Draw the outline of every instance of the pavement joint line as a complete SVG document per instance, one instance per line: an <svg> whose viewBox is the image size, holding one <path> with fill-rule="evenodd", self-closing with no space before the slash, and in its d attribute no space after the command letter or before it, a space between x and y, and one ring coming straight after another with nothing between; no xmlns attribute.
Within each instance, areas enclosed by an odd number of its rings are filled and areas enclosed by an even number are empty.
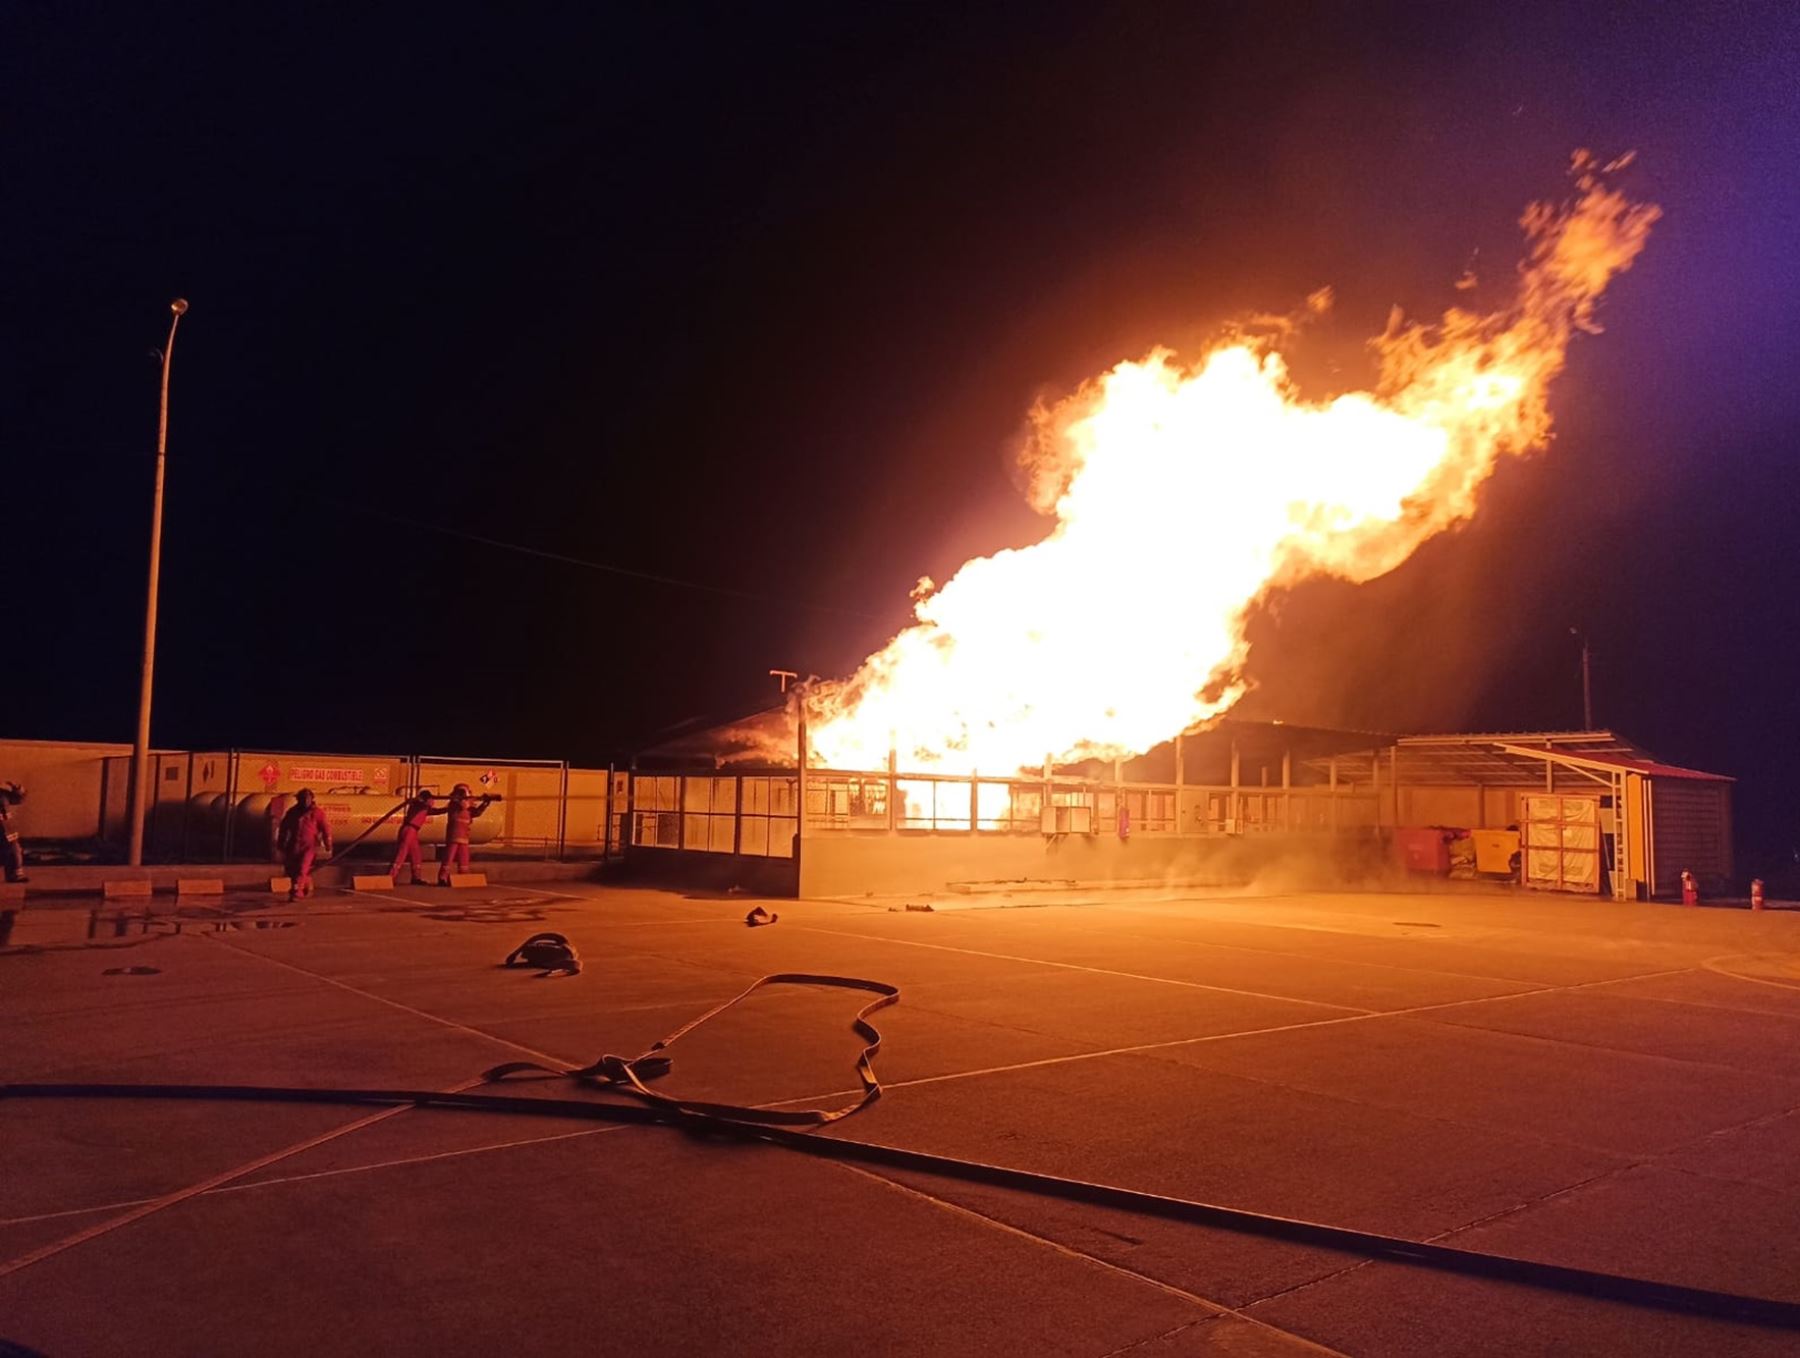
<svg viewBox="0 0 1800 1358"><path fill-rule="evenodd" d="M1494 1211L1468 1222L1442 1230L1425 1238L1428 1243L1436 1243L1448 1240L1458 1235L1507 1218L1532 1208L1551 1202L1639 1166L1648 1162L1637 1160L1595 1173L1577 1181L1546 1191L1528 1199Z"/></svg>
<svg viewBox="0 0 1800 1358"><path fill-rule="evenodd" d="M1216 943L1180 938L1161 938L1109 930L1076 928L1076 931L1098 937L1133 939L1158 945L1173 943L1184 947L1205 948L1251 953L1260 956L1284 957L1311 963L1330 961L1338 965L1397 971L1413 974L1450 976L1462 979L1502 982L1508 984L1552 988L1552 983L1518 977L1492 976L1428 967L1417 967L1363 960L1328 959L1309 954L1279 949L1253 947L1248 945Z"/></svg>
<svg viewBox="0 0 1800 1358"><path fill-rule="evenodd" d="M1737 1006L1687 998L1644 994L1632 994L1626 998L1656 1003L1715 1010L1732 1013L1791 1019L1800 1018L1800 1011ZM1749 979L1722 972L1710 972L1731 979ZM1708 969L1704 968L1686 968L1686 972L1697 974ZM1652 979L1651 977L1632 977L1618 983L1631 980ZM1657 973L1658 976L1681 973Z"/></svg>
<svg viewBox="0 0 1800 1358"><path fill-rule="evenodd" d="M1339 1352L1313 1343L1289 1331L1141 1271L1116 1263L1047 1236L1012 1224L974 1208L938 1196L897 1179L843 1161L829 1161L834 1167L873 1181L904 1196L918 1199L941 1211L977 1222L989 1229L1020 1238L1073 1260L1131 1279L1194 1305L1207 1313L1201 1320L1234 1317L1310 1347L1314 1353L1339 1358L1348 1358ZM1111 1352L1120 1353L1165 1336L1145 1336ZM1173 1334L1198 1321L1175 1327Z"/></svg>
<svg viewBox="0 0 1800 1358"><path fill-rule="evenodd" d="M1732 1134L1800 1112L1800 1106L1758 1115L1728 1127L1712 1129L1654 1154L1640 1157L1470 1221L1424 1237L1427 1243L1446 1242L1464 1234L1640 1168L1650 1167L1704 1141ZM1258 1299L1248 1305L1257 1306L1338 1279L1371 1266L1378 1261L1364 1258L1354 1261L1321 1277L1302 1281ZM1747 1180L1710 1176L1676 1167L1676 1171L1714 1182L1766 1187Z"/></svg>
<svg viewBox="0 0 1800 1358"><path fill-rule="evenodd" d="M594 895L573 893L548 889L525 883L518 883L519 889L568 900L578 901L593 905L601 903L601 898ZM741 923L741 917L733 915L715 921L711 916L698 919L672 921L668 923ZM774 898L758 897L746 895L742 899L748 901L754 901ZM657 921L640 921L637 923L660 923Z"/></svg>
<svg viewBox="0 0 1800 1358"><path fill-rule="evenodd" d="M744 920L732 919L675 920L607 920L607 928L614 929L672 928L678 924L735 924L741 928ZM404 901L411 906L434 906L456 904L450 899L423 901L409 895L395 895L391 892L363 892L354 886L345 886L339 889L352 895L363 895L374 901ZM548 892L525 883L519 883L520 890L538 895L555 895L566 901L586 901L593 905L599 898L588 895L570 895L566 892ZM408 920L415 911L395 910L390 906L380 914ZM469 901L465 894L460 899L468 904L491 904L483 901ZM361 916L364 911L345 911ZM275 919L270 915L263 915L262 919Z"/></svg>
<svg viewBox="0 0 1800 1358"><path fill-rule="evenodd" d="M1337 937L1353 937L1391 940L1394 936L1364 929L1335 927L1324 921L1342 918L1336 914L1290 922L1272 918L1248 917L1240 913L1222 915L1216 914L1199 915L1197 922L1228 924L1282 931L1314 933ZM1540 941L1544 935L1543 927L1485 925L1467 938L1453 934L1463 945L1504 952L1496 940ZM1122 900L1097 903L1105 910L1119 914L1140 914L1157 919L1169 918L1166 914L1141 909L1139 902ZM1638 939L1646 946L1665 952L1669 947L1683 946L1679 939L1671 941L1665 933ZM1193 904L1215 903L1230 899L1263 901L1281 899L1286 897L1227 898L1194 899ZM1613 938L1609 933L1598 932L1577 936L1592 941ZM1388 911L1379 911L1359 918L1374 922ZM1396 898L1386 893L1373 893L1390 902ZM1557 917L1557 924L1567 924L1567 917ZM1183 904L1189 902L1173 901L1168 904Z"/></svg>
<svg viewBox="0 0 1800 1358"><path fill-rule="evenodd" d="M1606 1180L1627 1174L1637 1169L1654 1167L1684 1151L1713 1139L1737 1134L1763 1124L1791 1116L1800 1110L1800 1104L1796 1106L1760 1114L1722 1128L1713 1128L1656 1152L1640 1156L1571 1184L1547 1192L1461 1225L1450 1228L1426 1238L1431 1243L1445 1241L1467 1232L1571 1194ZM1670 1172L1681 1173L1710 1182L1767 1187L1748 1180L1706 1174L1677 1166L1669 1166Z"/></svg>
<svg viewBox="0 0 1800 1358"><path fill-rule="evenodd" d="M414 1156L298 1174L285 1175L244 1183L230 1183L206 1191L202 1196L239 1192L411 1165L629 1130L630 1124L617 1124ZM134 1207L155 1200L150 1197L0 1220L0 1228Z"/></svg>
<svg viewBox="0 0 1800 1358"><path fill-rule="evenodd" d="M1628 1160L1605 1173L1625 1172L1635 1164L1648 1164L1721 1130L1729 1131L1751 1125L1765 1118L1780 1116L1785 1109L1759 1113L1744 1122L1725 1129L1714 1129L1662 1151L1646 1156L1641 1152L1598 1146L1503 1125L1419 1112L1402 1105L1355 1098L1342 1094L1238 1071L1224 1070L1215 1073L1242 1080L1351 1106L1397 1112L1453 1127L1470 1128L1485 1132L1526 1139L1542 1145L1571 1148L1598 1155ZM1679 1058L1615 1048L1600 1048L1556 1038L1540 1038L1527 1034L1516 1034L1500 1030L1470 1029L1498 1036L1613 1053L1649 1060L1728 1071L1733 1074L1758 1074L1765 1079L1793 1086L1798 1082L1788 1077L1769 1076L1762 1072L1752 1072ZM1463 1001L1450 1005L1425 1006L1415 1010L1396 1011L1374 1017L1406 1017L1427 1009L1438 1009L1488 1001ZM1320 1026L1357 1021L1354 1017L1299 1026ZM1187 1040L1191 1044L1219 1039L1213 1037ZM1189 1043L1170 1043L1162 1046L1185 1045ZM1581 984L1566 989L1581 989ZM1241 1036L1256 1036L1253 1032Z"/></svg>
<svg viewBox="0 0 1800 1358"><path fill-rule="evenodd" d="M1433 974L1473 980L1502 982L1510 985L1529 986L1547 991L1564 989L1556 983L1509 976L1494 976L1433 968L1410 967L1399 964L1376 962L1358 959L1345 961L1332 958L1322 959L1315 955L1274 948L1258 948L1249 945L1218 943L1181 938L1162 938L1073 925L1075 932L1101 937L1130 938L1154 944L1174 942L1186 946L1247 952L1259 955L1287 957L1306 962L1331 961L1339 965L1399 971L1417 974ZM1298 932L1323 933L1333 937L1351 937L1393 941L1386 935L1358 930L1327 930L1310 925L1289 925L1270 922L1254 926ZM1096 902L1094 907L1120 914L1147 913L1133 910L1128 903ZM1528 930L1504 931L1511 937L1535 937ZM1618 982L1642 979L1640 974L1612 979ZM1234 919L1210 922L1239 923L1254 923ZM1521 992L1506 995L1483 998L1505 999ZM1480 947L1479 942L1466 942L1463 946ZM1577 984L1607 984L1603 981ZM1314 1003L1326 1003L1321 1001L1306 1001ZM873 939L880 935L867 935Z"/></svg>
<svg viewBox="0 0 1800 1358"><path fill-rule="evenodd" d="M1719 1061L1672 1055L1542 1034L1522 1032L1473 1024L1459 1024L1452 1021L1440 1021L1439 1026L1471 1032L1502 1036L1529 1042L1576 1048L1580 1050L1630 1056L1638 1059L1664 1062L1712 1070L1757 1076L1768 1081L1800 1085L1800 1076L1780 1074L1744 1066L1737 1066ZM1470 1006L1488 1001L1469 1001ZM1521 998L1523 996L1508 996L1501 999Z"/></svg>
<svg viewBox="0 0 1800 1358"><path fill-rule="evenodd" d="M1754 976L1726 969L1722 963L1753 955L1754 954L1728 954L1702 961L1701 966L1705 971L1733 979L1790 991L1800 991L1800 985L1771 978Z"/></svg>
<svg viewBox="0 0 1800 1358"><path fill-rule="evenodd" d="M1315 1277L1303 1279L1278 1289L1245 1305L1244 1312L1248 1318L1256 1318L1248 1315L1254 1309L1338 1280L1354 1273L1370 1267L1377 1261L1362 1257Z"/></svg>
<svg viewBox="0 0 1800 1358"><path fill-rule="evenodd" d="M1194 1329L1199 1325L1215 1323L1220 1319L1217 1315L1206 1315L1189 1320L1168 1330L1129 1342L1104 1353L1098 1358L1121 1358L1150 1344L1160 1345Z"/></svg>
<svg viewBox="0 0 1800 1358"><path fill-rule="evenodd" d="M1254 1029L1242 1030L1076 1053L903 1080L882 1082L883 1092L912 1087L1122 1055L1132 1055L1192 1045L1382 1019L1410 1017L1415 1014L1474 1003L1497 1003L1509 999L1547 993L1541 989L1474 1001L1460 1000L1389 1011L1374 1011ZM853 1089L839 1089L770 1103L767 1107L778 1107L859 1093ZM1602 981L1554 988L1558 991L1572 991L1616 982ZM1655 973L1629 979L1647 979L1690 971L1690 967L1671 972Z"/></svg>
<svg viewBox="0 0 1800 1358"><path fill-rule="evenodd" d="M1509 996L1488 997L1478 1000L1460 1000L1388 1011L1374 1011L1316 1001L1296 1001L1291 997L1275 996L1262 993L1142 975L1049 960L1014 956L915 940L891 939L807 926L796 926L800 931L845 937L862 941L890 942L1057 968L1121 976L1126 978L1263 998L1315 1004L1354 1011L1339 1017L1315 1020L1264 1030L1209 1035L1154 1044L1142 1044L1134 1050L1155 1049L1255 1035L1259 1032L1328 1026L1377 1018L1402 1017L1411 1014L1544 993L1548 991L1570 991L1689 973L1695 969L1688 967L1560 987L1543 987ZM258 1160L222 1175L147 1203L138 1210L62 1241L51 1244L0 1267L0 1277L158 1210L199 1194L219 1190L230 1181L281 1159L406 1110L408 1105L384 1110ZM288 962L243 948L222 937L204 934L234 951L272 964L447 1027L466 1032L535 1056L565 1064L561 1059L472 1027L415 1008ZM981 1071L958 1072L899 1083L888 1087L896 1088L1029 1067L1050 1065L1112 1054L1128 1054L1132 1049L1117 1049L1111 1052L1080 1053L1025 1063L1014 1063ZM772 1107L805 1100L790 1099L767 1105ZM808 1098L827 1097L814 1094Z"/></svg>
<svg viewBox="0 0 1800 1358"><path fill-rule="evenodd" d="M1176 1039L1075 1053L896 1081L882 1081L883 1092L952 1081L1116 1056L1133 1055L1182 1046L1352 1022L1385 1015L1354 1015L1306 1021L1285 1025ZM776 1106L855 1094L858 1090L842 1089L780 1101Z"/></svg>
<svg viewBox="0 0 1800 1358"><path fill-rule="evenodd" d="M365 1116L209 1177L196 1183L145 1202L119 1215L44 1245L0 1264L0 1280L168 1208L192 1199L255 1171L397 1115L410 1109L411 1104L400 1104ZM481 1082L479 1077L445 1091L449 1093L462 1092Z"/></svg>
<svg viewBox="0 0 1800 1358"><path fill-rule="evenodd" d="M875 942L937 950L1116 977L1172 986L1264 999L1294 1001L1294 997L1273 995L1267 993L1073 963L1019 956L946 944L851 933L808 925L795 925L795 931L843 937L866 942ZM1352 1012L1361 1016L1372 1016L1382 1012L1357 1006L1314 1000L1301 1002Z"/></svg>
<svg viewBox="0 0 1800 1358"><path fill-rule="evenodd" d="M1213 1316L1229 1313L1230 1308L1194 1293L1017 1226L854 1164L840 1161L828 1161L833 1167L880 1185L887 1190L924 1203L940 1211L978 1223L985 1228L1027 1241L1073 1260L1140 1282L1201 1308Z"/></svg>
<svg viewBox="0 0 1800 1358"><path fill-rule="evenodd" d="M587 1063L546 1053L499 1036L485 1030L442 1017L286 961L241 947L218 935L204 935L220 945L251 958L307 976L319 981L445 1027L470 1034L540 1059L571 1067L583 1065Z"/></svg>

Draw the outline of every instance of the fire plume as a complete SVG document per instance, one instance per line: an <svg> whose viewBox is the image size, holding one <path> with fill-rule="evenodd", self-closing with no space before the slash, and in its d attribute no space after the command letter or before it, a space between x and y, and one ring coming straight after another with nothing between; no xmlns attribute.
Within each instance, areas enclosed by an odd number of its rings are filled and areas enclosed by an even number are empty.
<svg viewBox="0 0 1800 1358"><path fill-rule="evenodd" d="M969 561L940 589L922 580L912 623L843 682L814 685L807 695L812 763L847 769L882 769L892 742L905 769L1005 774L1055 761L1135 755L1228 708L1243 694L1247 610L1268 592L1324 575L1362 582L1397 568L1423 541L1474 514L1481 486L1500 459L1541 449L1551 430L1546 397L1575 332L1596 330L1594 308L1607 283L1635 260L1660 209L1624 198L1603 177L1630 158L1604 166L1577 152L1569 201L1529 206L1521 219L1526 241L1514 304L1490 315L1454 308L1433 325L1407 323L1396 313L1372 345L1379 375L1372 388L1312 401L1296 390L1276 340L1226 339L1189 362L1162 348L1120 365L1034 413L1023 459L1032 505L1055 521L1041 542Z"/></svg>

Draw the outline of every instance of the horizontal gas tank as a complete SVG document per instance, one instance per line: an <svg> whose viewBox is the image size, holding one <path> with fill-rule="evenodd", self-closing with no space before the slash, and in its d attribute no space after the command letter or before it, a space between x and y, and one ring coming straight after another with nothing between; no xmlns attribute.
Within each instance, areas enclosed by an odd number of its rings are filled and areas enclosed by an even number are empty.
<svg viewBox="0 0 1800 1358"><path fill-rule="evenodd" d="M396 845L403 816L397 809L405 800L395 794L362 790L316 791L317 804L324 810L336 845L345 846L367 833L361 844ZM274 854L275 836L282 818L295 802L291 793L271 794L246 795L238 804L235 838L243 846L265 842ZM504 811L497 803L471 822L471 843L485 844L501 837ZM432 815L420 837L424 844L441 844L445 840L446 815ZM447 798L439 797L434 805L439 811L448 805Z"/></svg>

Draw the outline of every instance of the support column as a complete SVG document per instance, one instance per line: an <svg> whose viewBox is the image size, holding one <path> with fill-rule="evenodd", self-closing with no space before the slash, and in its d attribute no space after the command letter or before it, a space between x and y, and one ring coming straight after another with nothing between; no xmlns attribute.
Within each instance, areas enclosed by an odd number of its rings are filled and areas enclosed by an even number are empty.
<svg viewBox="0 0 1800 1358"><path fill-rule="evenodd" d="M890 742L887 758L887 792L886 796L887 814L887 832L891 835L897 834L898 823L897 754L895 734L890 731Z"/></svg>
<svg viewBox="0 0 1800 1358"><path fill-rule="evenodd" d="M801 860L806 836L809 746L804 694L796 701L797 723L797 807L794 854L796 866L797 893L804 896L804 889L800 875L802 868Z"/></svg>
<svg viewBox="0 0 1800 1358"><path fill-rule="evenodd" d="M1611 877L1612 896L1616 900L1628 900L1630 877L1630 859L1628 829L1628 810L1626 803L1628 774L1618 773L1613 776L1612 786L1613 798L1613 861ZM1604 837L1600 845L1604 852Z"/></svg>
<svg viewBox="0 0 1800 1358"><path fill-rule="evenodd" d="M1332 832L1336 833L1339 828L1337 761L1336 756L1331 756L1328 761L1329 823Z"/></svg>
<svg viewBox="0 0 1800 1358"><path fill-rule="evenodd" d="M602 862L613 858L615 770L613 764L609 763L607 772L602 841ZM621 849L623 837L621 832Z"/></svg>
<svg viewBox="0 0 1800 1358"><path fill-rule="evenodd" d="M1289 833L1293 830L1291 810L1292 806L1291 787L1291 748L1284 748L1281 767L1281 784L1283 791L1282 803L1283 815L1283 831Z"/></svg>
<svg viewBox="0 0 1800 1358"><path fill-rule="evenodd" d="M1175 833L1179 836L1188 833L1183 801L1184 773L1184 734L1178 733L1175 739L1174 756L1174 776L1175 786L1174 801Z"/></svg>
<svg viewBox="0 0 1800 1358"><path fill-rule="evenodd" d="M1230 791L1228 795L1229 812L1228 823L1233 833L1242 833L1242 815L1240 785L1240 753L1235 737L1230 745L1229 785Z"/></svg>
<svg viewBox="0 0 1800 1358"><path fill-rule="evenodd" d="M1393 824L1396 829L1400 827L1401 812L1400 789L1398 770L1398 749L1396 744L1390 747L1390 780L1392 784L1393 808Z"/></svg>
<svg viewBox="0 0 1800 1358"><path fill-rule="evenodd" d="M1382 826L1384 815L1382 792L1381 767L1379 749L1371 750L1371 757L1372 791L1374 796L1376 819L1374 828L1378 831Z"/></svg>

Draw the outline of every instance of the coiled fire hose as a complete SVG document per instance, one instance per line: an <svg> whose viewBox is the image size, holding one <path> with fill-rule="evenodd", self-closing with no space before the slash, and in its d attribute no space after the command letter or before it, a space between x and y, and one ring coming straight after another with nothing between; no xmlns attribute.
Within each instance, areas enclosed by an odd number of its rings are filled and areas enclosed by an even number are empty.
<svg viewBox="0 0 1800 1358"><path fill-rule="evenodd" d="M867 1018L900 997L897 986L857 978L803 973L778 973L761 978L744 991L685 1024L634 1059L605 1056L586 1067L561 1071L526 1061L495 1066L480 1078L489 1084L536 1072L540 1078L564 1078L635 1097L634 1103L482 1093L469 1090L345 1089L239 1085L22 1083L0 1085L0 1099L68 1098L182 1099L431 1108L633 1124L657 1124L782 1147L810 1155L927 1174L1474 1277L1789 1331L1800 1331L1800 1304L1477 1251L912 1150L801 1131L839 1121L873 1102L882 1092L871 1065L881 1037ZM863 1088L859 1099L837 1109L781 1110L684 1099L658 1094L643 1083L669 1072L671 1045L764 987L788 984L841 987L872 992L877 997L858 1011L851 1026L866 1042L855 1066Z"/></svg>

